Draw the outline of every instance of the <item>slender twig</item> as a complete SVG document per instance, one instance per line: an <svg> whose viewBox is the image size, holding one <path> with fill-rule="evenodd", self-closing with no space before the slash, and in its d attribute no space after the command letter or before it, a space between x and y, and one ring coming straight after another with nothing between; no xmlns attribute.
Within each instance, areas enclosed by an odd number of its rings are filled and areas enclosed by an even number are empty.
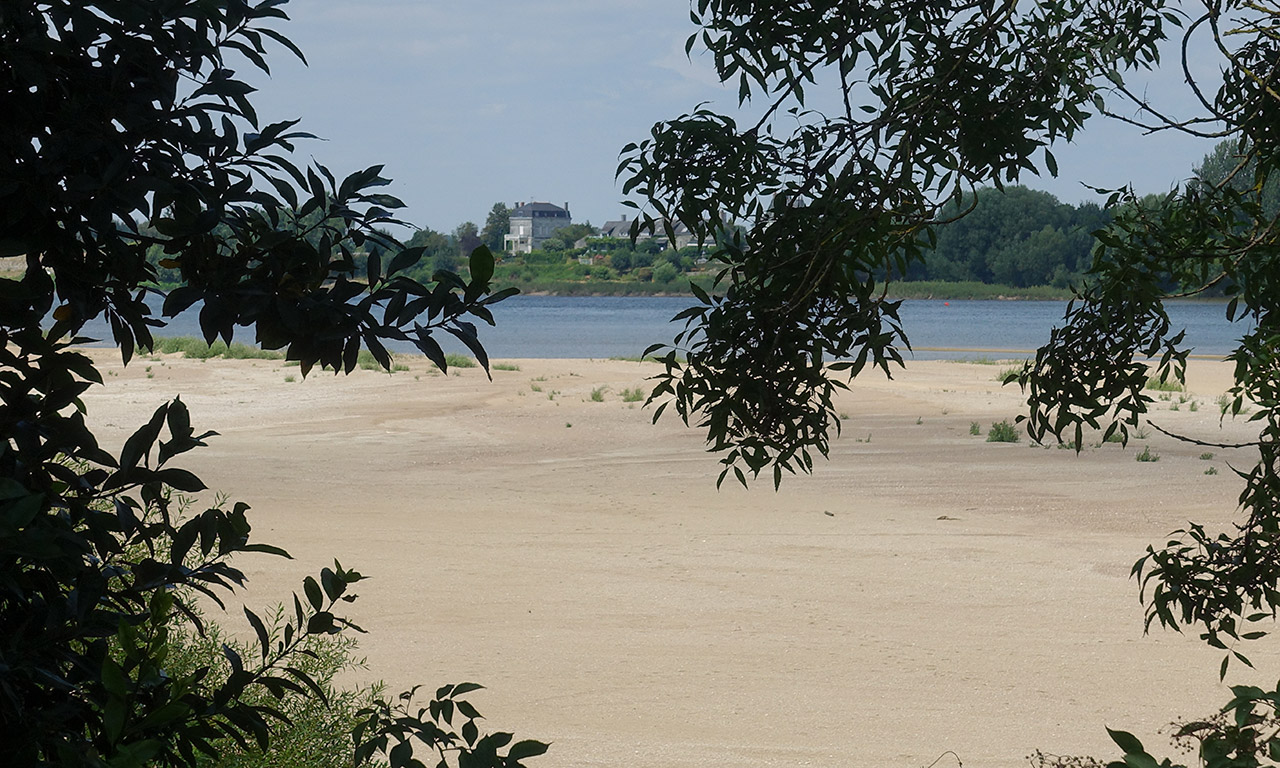
<svg viewBox="0 0 1280 768"><path fill-rule="evenodd" d="M952 750L947 750L939 755L927 768L933 768L945 757L949 755L953 757L956 761L958 766L963 767L963 762L957 753Z"/></svg>
<svg viewBox="0 0 1280 768"><path fill-rule="evenodd" d="M1204 96L1195 78L1191 73L1189 65L1188 49L1191 38L1196 28L1210 19L1211 13L1206 13L1189 26L1183 36L1181 44L1181 58L1185 81L1205 109L1210 112L1214 112L1214 107Z"/></svg>
<svg viewBox="0 0 1280 768"><path fill-rule="evenodd" d="M1204 441L1175 433L1165 429L1154 423L1148 420L1148 425L1165 435L1183 442L1206 447L1214 447L1224 449L1231 449L1253 447L1257 447L1263 445L1263 441L1254 441L1232 444Z"/></svg>

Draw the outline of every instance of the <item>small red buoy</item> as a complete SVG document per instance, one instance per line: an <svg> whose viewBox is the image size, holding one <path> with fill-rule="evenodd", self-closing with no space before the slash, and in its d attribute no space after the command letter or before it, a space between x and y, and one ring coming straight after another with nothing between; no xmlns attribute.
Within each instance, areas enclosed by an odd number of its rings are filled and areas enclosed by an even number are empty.
<svg viewBox="0 0 1280 768"><path fill-rule="evenodd" d="M950 306L949 302L944 302L944 306Z"/></svg>

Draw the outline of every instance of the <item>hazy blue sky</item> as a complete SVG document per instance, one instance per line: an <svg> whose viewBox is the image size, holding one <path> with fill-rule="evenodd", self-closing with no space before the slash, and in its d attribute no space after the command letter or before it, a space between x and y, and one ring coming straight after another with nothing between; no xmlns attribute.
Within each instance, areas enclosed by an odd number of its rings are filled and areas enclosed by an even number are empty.
<svg viewBox="0 0 1280 768"><path fill-rule="evenodd" d="M452 0L309 0L285 6L294 20L280 28L303 49L311 65L303 67L281 48L267 59L274 69L254 101L264 121L302 117L302 127L327 139L300 147L339 174L381 162L396 183L390 191L406 201L405 219L443 231L467 219L481 224L493 203L538 200L570 205L574 220L599 224L624 212L614 174L621 146L644 138L655 121L680 115L704 100L725 111L734 108L736 92L720 87L706 58L685 59L683 44L691 30L688 0ZM1164 191L1188 173L1212 145L1170 134L1143 138L1137 130L1097 120L1073 146L1056 149L1061 178L1028 178L1024 182L1074 203L1092 196L1080 182L1103 186L1132 182L1142 192ZM1169 74L1148 86L1152 96L1180 92L1179 77Z"/></svg>

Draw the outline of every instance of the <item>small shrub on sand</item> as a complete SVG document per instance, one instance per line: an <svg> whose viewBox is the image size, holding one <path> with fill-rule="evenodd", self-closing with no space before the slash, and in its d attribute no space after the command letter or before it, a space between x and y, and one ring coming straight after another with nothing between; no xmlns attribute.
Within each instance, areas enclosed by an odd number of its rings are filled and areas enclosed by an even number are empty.
<svg viewBox="0 0 1280 768"><path fill-rule="evenodd" d="M445 361L448 367L453 368L476 368L479 364L474 358L464 355L451 353L445 355Z"/></svg>
<svg viewBox="0 0 1280 768"><path fill-rule="evenodd" d="M358 354L357 359L357 364L359 368L363 370L380 371L384 370L381 365L372 354L367 350L362 349ZM405 372L410 370L409 366L402 362L395 362L396 355L392 355L392 366L388 373ZM449 365L452 366L453 362L449 360Z"/></svg>
<svg viewBox="0 0 1280 768"><path fill-rule="evenodd" d="M989 442L1015 443L1019 441L1019 435L1016 427L1007 420L992 424L988 432L986 441Z"/></svg>
<svg viewBox="0 0 1280 768"><path fill-rule="evenodd" d="M1018 429L1007 420L992 422L991 429L987 429L987 443L1014 443L1018 442Z"/></svg>

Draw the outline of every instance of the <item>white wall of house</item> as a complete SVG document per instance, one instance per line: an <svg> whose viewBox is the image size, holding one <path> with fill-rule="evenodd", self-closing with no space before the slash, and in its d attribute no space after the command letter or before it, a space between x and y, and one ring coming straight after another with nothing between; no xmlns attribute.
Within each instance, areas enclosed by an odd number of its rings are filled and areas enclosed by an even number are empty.
<svg viewBox="0 0 1280 768"><path fill-rule="evenodd" d="M571 224L571 215L568 209L544 203L531 203L527 204L517 204L509 220L509 234L504 236L504 249L511 253L528 253L540 247L545 240L551 237L555 230Z"/></svg>

